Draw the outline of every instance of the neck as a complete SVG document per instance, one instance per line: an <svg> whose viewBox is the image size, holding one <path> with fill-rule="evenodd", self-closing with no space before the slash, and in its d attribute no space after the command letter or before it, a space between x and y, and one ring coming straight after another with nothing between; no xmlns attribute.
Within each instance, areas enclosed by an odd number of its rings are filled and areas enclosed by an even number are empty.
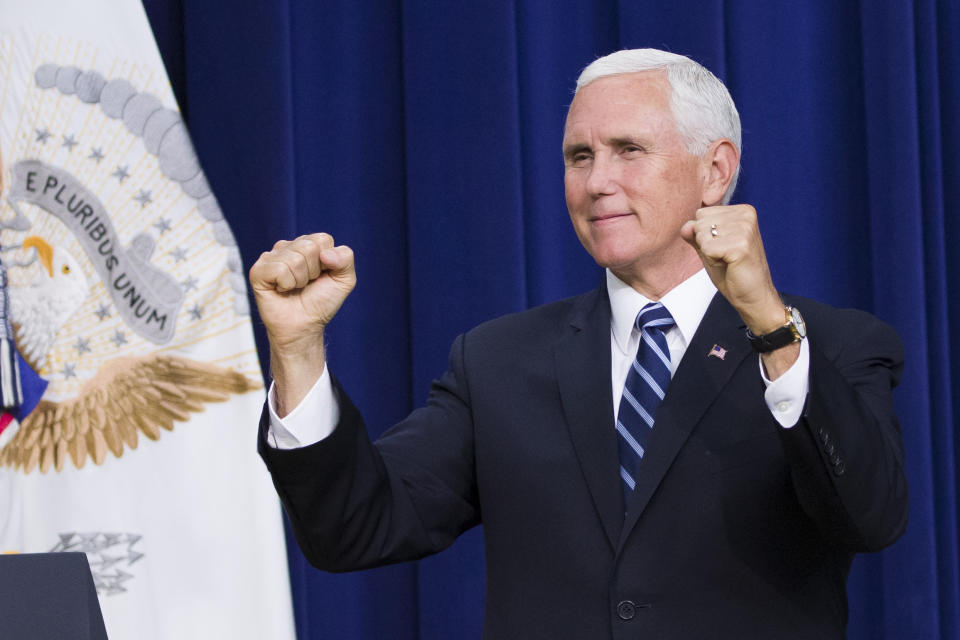
<svg viewBox="0 0 960 640"><path fill-rule="evenodd" d="M658 301L671 290L703 268L703 264L695 251L691 248L675 260L651 260L647 263L639 265L635 264L625 269L611 267L611 271L621 280L639 293L652 301Z"/></svg>

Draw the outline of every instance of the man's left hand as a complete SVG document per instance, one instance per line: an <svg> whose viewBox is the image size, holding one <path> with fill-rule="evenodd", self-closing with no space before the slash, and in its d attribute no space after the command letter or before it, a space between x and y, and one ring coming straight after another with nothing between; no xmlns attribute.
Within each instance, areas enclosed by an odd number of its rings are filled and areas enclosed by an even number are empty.
<svg viewBox="0 0 960 640"><path fill-rule="evenodd" d="M720 292L738 312L752 333L758 336L773 331L785 323L784 305L772 281L757 221L756 211L751 205L707 206L698 210L695 219L685 223L681 229L681 235L698 253L710 278ZM797 345L789 345L777 354L776 360L785 360L784 364L792 364L799 350ZM777 376L781 367L764 356L764 362L772 379Z"/></svg>

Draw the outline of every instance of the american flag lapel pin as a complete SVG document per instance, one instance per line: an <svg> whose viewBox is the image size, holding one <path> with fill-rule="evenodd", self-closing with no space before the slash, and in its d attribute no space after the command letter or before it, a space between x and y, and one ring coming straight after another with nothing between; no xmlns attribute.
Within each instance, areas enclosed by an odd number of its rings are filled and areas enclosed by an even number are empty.
<svg viewBox="0 0 960 640"><path fill-rule="evenodd" d="M715 357L721 360L725 359L727 353L726 349L715 343L708 353L708 357Z"/></svg>

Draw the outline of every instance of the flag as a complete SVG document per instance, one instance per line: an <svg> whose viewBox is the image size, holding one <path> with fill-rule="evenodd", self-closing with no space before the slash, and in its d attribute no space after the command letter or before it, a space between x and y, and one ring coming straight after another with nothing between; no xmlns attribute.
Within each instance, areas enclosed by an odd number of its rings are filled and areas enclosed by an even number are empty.
<svg viewBox="0 0 960 640"><path fill-rule="evenodd" d="M294 638L294 632L281 512L271 482L255 451L255 433L264 391L252 333L244 273L236 243L202 171L177 106L142 6L136 1L0 0L0 157L3 165L0 221L0 551L39 552L81 551L87 553L110 638Z"/></svg>
<svg viewBox="0 0 960 640"><path fill-rule="evenodd" d="M712 356L717 358L721 360L725 359L727 353L726 349L716 344L715 343L709 352L708 351L708 356Z"/></svg>

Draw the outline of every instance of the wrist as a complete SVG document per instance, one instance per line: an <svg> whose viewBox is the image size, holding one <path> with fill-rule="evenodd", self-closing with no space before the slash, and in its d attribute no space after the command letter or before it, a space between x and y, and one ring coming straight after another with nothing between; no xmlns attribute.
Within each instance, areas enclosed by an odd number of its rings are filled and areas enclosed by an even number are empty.
<svg viewBox="0 0 960 640"><path fill-rule="evenodd" d="M755 334L748 328L746 334L753 349L762 354L767 354L803 340L806 336L806 326L801 314L795 307L783 306L784 317L783 324L772 331L762 334Z"/></svg>
<svg viewBox="0 0 960 640"><path fill-rule="evenodd" d="M324 325L317 325L316 328L294 332L275 332L267 328L267 335L271 356L276 355L282 358L291 360L313 358L324 350Z"/></svg>
<svg viewBox="0 0 960 640"><path fill-rule="evenodd" d="M325 349L322 332L311 339L304 338L300 340L275 344L271 338L270 351L270 369L276 394L276 410L279 416L283 417L299 404L323 373L326 365Z"/></svg>
<svg viewBox="0 0 960 640"><path fill-rule="evenodd" d="M784 325L785 321L785 305L778 296L769 299L761 305L739 312L747 327L753 335L763 335L772 332Z"/></svg>
<svg viewBox="0 0 960 640"><path fill-rule="evenodd" d="M794 342L787 345L766 353L761 353L761 360L768 380L773 381L780 377L793 366L800 354L800 342Z"/></svg>

